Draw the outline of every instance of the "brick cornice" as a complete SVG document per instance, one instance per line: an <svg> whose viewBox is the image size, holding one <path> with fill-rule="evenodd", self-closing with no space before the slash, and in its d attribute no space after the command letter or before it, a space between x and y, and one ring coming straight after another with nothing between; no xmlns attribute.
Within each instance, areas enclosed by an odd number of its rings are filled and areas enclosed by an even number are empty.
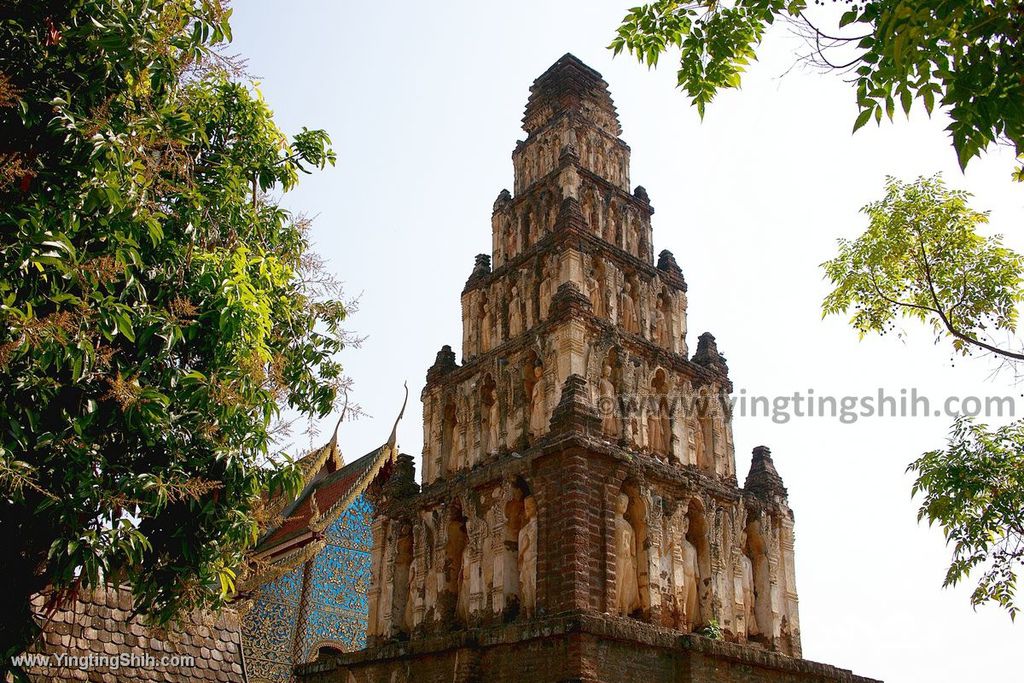
<svg viewBox="0 0 1024 683"><path fill-rule="evenodd" d="M502 279L508 274L515 272L541 255L550 255L566 248L571 248L599 255L603 258L610 261L621 271L634 271L648 277L660 276L669 286L678 291L687 291L688 287L681 273L659 269L653 264L634 256L621 248L594 235L588 229L571 226L565 226L552 231L515 257L487 273L474 274L467 282L462 292L463 295L472 291L485 288Z"/></svg>
<svg viewBox="0 0 1024 683"><path fill-rule="evenodd" d="M601 615L580 611L569 611L543 619L463 630L409 641L384 643L355 652L327 654L313 662L298 665L295 670L300 676L321 675L352 665L393 661L434 656L466 650L478 653L490 648L496 648L538 640L550 641L556 639L583 635L607 642L611 641L629 644L639 651L657 650L659 656L700 657L769 671L779 676L778 680L804 680L825 683L881 683L877 680L855 675L849 670L809 660L794 658L757 648L708 638L695 634L685 634L625 617Z"/></svg>

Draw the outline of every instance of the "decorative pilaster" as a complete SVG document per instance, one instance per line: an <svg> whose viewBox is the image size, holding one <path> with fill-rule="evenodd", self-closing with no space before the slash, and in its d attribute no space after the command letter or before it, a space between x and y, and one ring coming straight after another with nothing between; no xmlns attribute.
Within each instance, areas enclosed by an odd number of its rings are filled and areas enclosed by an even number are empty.
<svg viewBox="0 0 1024 683"><path fill-rule="evenodd" d="M562 388L560 401L554 410L551 419L551 433L558 433L570 431L594 435L600 435L600 419L591 401L586 379L577 374L572 374L566 380Z"/></svg>

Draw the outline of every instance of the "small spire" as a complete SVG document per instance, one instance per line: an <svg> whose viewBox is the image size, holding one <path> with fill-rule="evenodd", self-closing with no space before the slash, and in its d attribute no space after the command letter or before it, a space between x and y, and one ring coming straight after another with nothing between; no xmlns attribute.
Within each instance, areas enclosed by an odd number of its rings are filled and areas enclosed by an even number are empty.
<svg viewBox="0 0 1024 683"><path fill-rule="evenodd" d="M698 347L692 358L693 362L716 370L727 374L728 370L725 357L719 353L714 336L709 332L704 332L698 339Z"/></svg>
<svg viewBox="0 0 1024 683"><path fill-rule="evenodd" d="M767 498L786 498L787 492L782 479L778 473L771 457L771 453L768 447L762 445L754 448L752 454L752 462L744 486L746 490L759 496Z"/></svg>
<svg viewBox="0 0 1024 683"><path fill-rule="evenodd" d="M427 382L431 383L451 371L458 367L455 360L455 354L450 345L444 345L437 353L434 364L427 370Z"/></svg>
<svg viewBox="0 0 1024 683"><path fill-rule="evenodd" d="M502 189L495 200L493 206L492 213L500 210L512 201L512 197L508 189Z"/></svg>
<svg viewBox="0 0 1024 683"><path fill-rule="evenodd" d="M674 280L676 285L686 292L688 288L687 284L680 268L672 252L666 249L661 251L658 258L657 269L668 276L669 281Z"/></svg>
<svg viewBox="0 0 1024 683"><path fill-rule="evenodd" d="M420 488L415 479L415 468L412 456L405 454L398 454L395 464L395 468L382 488L387 499L391 500L409 497L419 492Z"/></svg>
<svg viewBox="0 0 1024 683"><path fill-rule="evenodd" d="M475 256L474 267L467 281L466 286L468 288L476 281L487 276L492 272L491 265L491 258L489 254L479 254Z"/></svg>
<svg viewBox="0 0 1024 683"><path fill-rule="evenodd" d="M657 266L658 270L678 275L683 274L672 252L667 249L660 251Z"/></svg>

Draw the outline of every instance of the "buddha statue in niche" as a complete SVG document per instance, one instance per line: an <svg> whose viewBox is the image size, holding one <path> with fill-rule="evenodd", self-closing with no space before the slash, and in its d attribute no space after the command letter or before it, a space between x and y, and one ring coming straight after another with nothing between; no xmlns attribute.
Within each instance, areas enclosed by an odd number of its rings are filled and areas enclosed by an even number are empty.
<svg viewBox="0 0 1024 683"><path fill-rule="evenodd" d="M518 534L518 559L520 607L527 616L532 616L536 605L537 528L537 517L536 502L533 496L528 495L523 499L524 511L523 524Z"/></svg>
<svg viewBox="0 0 1024 683"><path fill-rule="evenodd" d="M513 285L510 291L508 315L509 325L509 333L510 337L516 337L522 330L522 315L517 285Z"/></svg>
<svg viewBox="0 0 1024 683"><path fill-rule="evenodd" d="M623 287L619 316L620 323L625 331L630 333L639 334L639 326L635 301L633 297L633 287L631 283L626 282Z"/></svg>
<svg viewBox="0 0 1024 683"><path fill-rule="evenodd" d="M491 388L485 397L487 400L483 414L484 423L482 432L485 436L484 453L490 455L496 453L500 447L499 438L500 418L499 413L498 394L496 389Z"/></svg>
<svg viewBox="0 0 1024 683"><path fill-rule="evenodd" d="M755 595L753 569L752 561L749 556L749 549L747 543L748 535L745 529L740 535L739 542L741 551L739 556L740 570L740 575L737 579L736 593L738 600L742 605L742 614L745 632L748 638L759 634L755 613Z"/></svg>
<svg viewBox="0 0 1024 683"><path fill-rule="evenodd" d="M690 516L684 515L681 521L681 536L680 547L682 563L680 599L683 614L684 630L691 630L698 625L700 619L699 608L698 588L699 578L698 557L696 548L686 537L690 524Z"/></svg>
<svg viewBox="0 0 1024 683"><path fill-rule="evenodd" d="M617 438L619 434L618 398L616 388L613 381L611 366L606 364L603 368L601 377L599 381L599 392L600 398L598 406L601 416L601 423L602 433L606 436Z"/></svg>
<svg viewBox="0 0 1024 683"><path fill-rule="evenodd" d="M538 365L534 369L534 383L531 391L529 421L529 430L531 435L535 438L539 437L546 431L547 423L545 400L545 382L543 376L543 367Z"/></svg>
<svg viewBox="0 0 1024 683"><path fill-rule="evenodd" d="M620 493L617 500L615 524L616 580L616 604L617 612L623 615L629 615L640 607L638 580L636 532L632 524L626 517L629 504L629 496L625 493Z"/></svg>

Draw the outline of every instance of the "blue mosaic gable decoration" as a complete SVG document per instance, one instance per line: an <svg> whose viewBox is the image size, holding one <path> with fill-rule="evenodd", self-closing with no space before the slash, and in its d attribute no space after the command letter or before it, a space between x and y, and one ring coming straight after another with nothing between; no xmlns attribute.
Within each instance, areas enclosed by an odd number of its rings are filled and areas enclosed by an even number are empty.
<svg viewBox="0 0 1024 683"><path fill-rule="evenodd" d="M370 505L364 496L359 496L328 529L326 545L307 566L309 579L308 608L300 640L301 662L315 659L319 647L329 645L347 651L365 648L368 607L367 593L370 579Z"/></svg>
<svg viewBox="0 0 1024 683"><path fill-rule="evenodd" d="M242 639L249 680L255 683L290 683L295 664L314 660L322 647L348 651L365 648L368 617L368 593L370 581L371 521L373 512L370 493L388 480L397 457L397 428L409 396L406 386L405 400L386 443L355 461L345 465L337 444L339 420L331 441L298 460L305 486L295 499L271 498L268 502L268 514L274 519L258 542L254 556L259 560L252 575L242 582L239 593L249 605L242 622Z"/></svg>
<svg viewBox="0 0 1024 683"><path fill-rule="evenodd" d="M292 668L295 663L314 660L319 648L327 645L347 651L365 648L368 609L367 600L370 572L370 524L371 504L360 494L328 528L325 535L326 544L311 560L260 587L258 594L243 621L246 661L250 682L286 683L292 679Z"/></svg>

